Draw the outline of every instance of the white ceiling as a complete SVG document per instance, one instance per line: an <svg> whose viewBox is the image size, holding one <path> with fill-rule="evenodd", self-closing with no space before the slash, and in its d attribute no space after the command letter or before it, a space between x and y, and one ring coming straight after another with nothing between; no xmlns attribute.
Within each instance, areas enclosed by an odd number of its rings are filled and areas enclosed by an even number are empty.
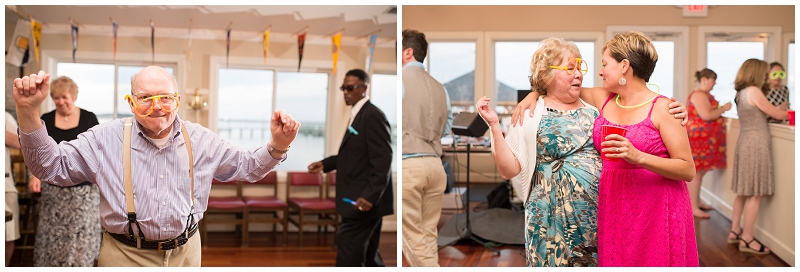
<svg viewBox="0 0 800 272"><path fill-rule="evenodd" d="M364 38L373 33L378 33L379 43L391 41L392 47L397 35L397 18L395 5L343 6L328 6L310 5L288 6L218 5L170 5L148 6L122 5L115 6L81 5L54 6L50 5L6 5L6 23L14 22L21 17L31 16L36 20L45 23L43 33L69 33L69 18L80 23L80 35L111 35L111 18L119 25L118 36L149 36L151 19L156 29L156 36L168 36L173 37L188 36L190 25L192 39L224 39L226 29L231 26L231 39L258 40L261 32L271 26L271 39L277 41L288 40L298 32L307 28L307 42L327 37L343 30L343 44L354 43L363 43Z"/></svg>

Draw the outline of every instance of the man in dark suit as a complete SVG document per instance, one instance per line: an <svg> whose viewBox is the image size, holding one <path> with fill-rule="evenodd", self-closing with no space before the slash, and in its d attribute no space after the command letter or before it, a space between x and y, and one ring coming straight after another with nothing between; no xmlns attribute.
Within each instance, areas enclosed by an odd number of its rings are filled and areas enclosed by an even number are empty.
<svg viewBox="0 0 800 272"><path fill-rule="evenodd" d="M310 173L327 172L337 169L336 198L336 208L342 219L336 235L337 253L336 266L384 266L378 248L383 216L393 214L393 198L391 169L392 155L390 126L383 112L370 102L366 92L368 88L368 76L365 71L358 69L347 71L343 84L340 88L343 92L346 105L351 106L348 126L337 155L331 156L309 165L308 169ZM348 203L345 198L354 201Z"/></svg>

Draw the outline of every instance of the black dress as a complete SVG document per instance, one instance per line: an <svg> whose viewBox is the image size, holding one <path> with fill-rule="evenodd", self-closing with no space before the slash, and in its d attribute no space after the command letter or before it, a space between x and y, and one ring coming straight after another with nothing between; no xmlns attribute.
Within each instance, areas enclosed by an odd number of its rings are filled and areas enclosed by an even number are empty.
<svg viewBox="0 0 800 272"><path fill-rule="evenodd" d="M70 187L59 187L41 181L40 209L37 226L34 253L34 266L93 266L99 254L102 231L100 222L99 209L100 198L97 186L88 182ZM95 114L80 108L79 122L77 127L66 130L55 127L55 110L42 115L48 134L58 143L75 139L78 135L99 123Z"/></svg>

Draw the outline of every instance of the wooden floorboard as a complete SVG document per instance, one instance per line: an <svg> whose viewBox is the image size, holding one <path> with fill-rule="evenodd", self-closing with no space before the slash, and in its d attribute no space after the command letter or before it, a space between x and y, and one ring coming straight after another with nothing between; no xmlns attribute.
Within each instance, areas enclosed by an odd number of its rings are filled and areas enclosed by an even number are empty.
<svg viewBox="0 0 800 272"><path fill-rule="evenodd" d="M335 265L336 252L333 233L304 233L302 247L297 246L298 235L294 233L288 234L288 245L284 246L280 240L280 236L262 232L256 233L251 231L249 247L244 248L240 247L240 238L233 232L209 232L208 240L202 250L202 266L208 267L331 267ZM397 236L396 232L382 232L379 248L384 262L387 267L397 267ZM16 250L12 259L10 266L19 266L29 267L33 265L31 250Z"/></svg>
<svg viewBox="0 0 800 272"><path fill-rule="evenodd" d="M788 267L789 265L773 254L757 255L739 252L738 245L727 245L727 235L731 226L730 220L716 211L710 211L711 219L695 219L695 224L700 262L700 267ZM497 248L500 252L499 256L476 242L464 239L454 245L441 248L438 253L440 266L447 267L490 267L494 266L507 267L525 266L524 247L520 245L504 245ZM463 212L460 210L444 210L440 219L439 229L455 214ZM486 208L486 202L471 202L472 211L479 211ZM409 266L404 257L402 261L402 266Z"/></svg>

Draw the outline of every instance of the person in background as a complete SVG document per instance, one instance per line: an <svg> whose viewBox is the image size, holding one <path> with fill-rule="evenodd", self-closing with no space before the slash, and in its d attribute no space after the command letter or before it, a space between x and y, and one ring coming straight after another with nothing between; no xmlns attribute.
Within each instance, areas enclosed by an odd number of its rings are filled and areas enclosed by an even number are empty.
<svg viewBox="0 0 800 272"><path fill-rule="evenodd" d="M771 104L782 109L789 109L791 104L789 100L789 90L787 86L783 84L783 81L787 76L785 69L781 63L777 62L772 62L770 65L770 69L768 79L762 86L762 90ZM780 122L780 121L768 116L769 122Z"/></svg>
<svg viewBox="0 0 800 272"><path fill-rule="evenodd" d="M761 197L774 194L774 184L771 142L771 136L767 121L768 116L778 120L786 120L788 116L787 109L775 106L768 101L761 87L769 76L769 67L766 62L756 59L747 59L738 70L734 83L734 87L737 92L735 99L740 126L740 130L735 151L731 188L736 195L733 206L731 231L728 236L728 244L739 244L739 251L758 254L767 254L771 252L769 248L754 239L753 230L758 214Z"/></svg>
<svg viewBox="0 0 800 272"><path fill-rule="evenodd" d="M7 213L11 212L12 216L11 220L5 222L5 266L8 267L15 248L15 241L21 237L19 227L19 215L18 192L16 188L13 173L13 169L11 163L10 148L20 149L20 145L16 131L17 129L17 123L11 113L5 112L5 209Z"/></svg>
<svg viewBox="0 0 800 272"><path fill-rule="evenodd" d="M711 216L702 210L710 210L713 208L700 201L700 191L704 174L712 170L720 170L726 168L726 138L725 133L726 129L725 120L721 115L732 108L730 101L721 106L710 92L716 84L717 73L707 68L695 73L698 84L697 88L690 93L687 100L688 120L686 128L688 135L696 171L695 177L688 185L692 206L693 215L698 218L705 219Z"/></svg>
<svg viewBox="0 0 800 272"><path fill-rule="evenodd" d="M336 266L354 266L383 267L384 263L378 250L383 216L393 214L393 198L391 165L392 159L391 136L391 128L383 112L369 101L367 94L369 75L361 69L354 69L347 72L341 87L346 105L351 106L348 126L339 149L338 154L313 163L308 166L309 173L327 172L337 170L336 195L336 208L342 219L336 235L337 252ZM354 205L343 199L355 200Z"/></svg>
<svg viewBox="0 0 800 272"><path fill-rule="evenodd" d="M440 158L442 154L441 139L451 128L453 119L448 95L443 85L427 73L422 63L427 54L428 44L424 34L415 30L405 29L403 33L401 60L403 65L402 80L403 87L402 110L402 213L402 251L410 266L438 266L437 224L441 215L443 195L446 187L446 174Z"/></svg>
<svg viewBox="0 0 800 272"><path fill-rule="evenodd" d="M573 43L560 38L548 38L540 42L541 46L533 55L530 65L531 87L541 94L539 112L522 126L511 126L504 138L497 115L489 106L490 98L482 97L475 107L491 129L492 154L502 179L509 179L524 202L525 218L525 253L527 266L597 266L597 213L598 185L602 164L599 153L594 147L592 132L594 121L598 115L597 109L579 98L583 78L588 66L582 59L578 47Z"/></svg>
<svg viewBox="0 0 800 272"><path fill-rule="evenodd" d="M161 67L149 65L131 78L131 93L125 97L134 117L114 120L98 125L79 135L74 141L57 143L47 135L47 130L39 116L39 108L49 92L49 75L43 71L13 80L13 91L19 122L20 145L28 169L42 181L59 186L73 186L88 181L98 186L100 193L100 221L104 229L97 266L201 266L201 243L199 235L194 235L206 209L212 180L228 181L243 180L254 182L264 177L286 158L290 145L296 137L300 124L283 110L274 111L270 123L270 143L246 151L223 140L215 133L199 125L178 119L180 97L177 93L178 85L175 77Z"/></svg>
<svg viewBox="0 0 800 272"><path fill-rule="evenodd" d="M97 186L89 182L85 182L69 187L61 187L42 182L31 174L28 185L30 192L41 193L34 251L34 266L42 267L63 266L75 266L92 267L99 254L102 231L99 219L99 210L100 198ZM79 91L77 84L70 77L62 76L53 80L50 85L50 95L55 104L56 109L41 116L49 136L58 142L75 140L79 135L99 123L95 114L75 105Z"/></svg>

